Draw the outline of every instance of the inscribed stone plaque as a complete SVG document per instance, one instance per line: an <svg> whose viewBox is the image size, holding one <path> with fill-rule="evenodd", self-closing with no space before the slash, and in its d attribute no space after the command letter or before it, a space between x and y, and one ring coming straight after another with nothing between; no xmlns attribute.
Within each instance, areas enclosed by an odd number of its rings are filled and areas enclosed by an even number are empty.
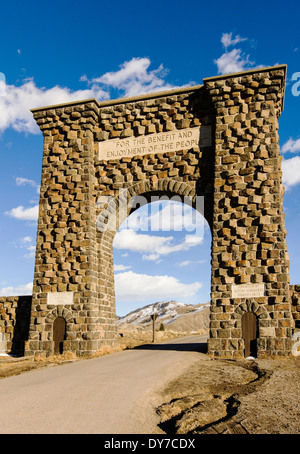
<svg viewBox="0 0 300 454"><path fill-rule="evenodd" d="M68 305L73 304L73 292L50 292L48 293L47 294L47 304L50 305Z"/></svg>
<svg viewBox="0 0 300 454"><path fill-rule="evenodd" d="M265 288L264 284L243 284L237 285L233 284L232 287L232 298L252 298L263 297L265 292Z"/></svg>
<svg viewBox="0 0 300 454"><path fill-rule="evenodd" d="M194 147L206 147L211 146L211 126L203 126L200 128L197 127L152 134L136 137L132 137L120 139L110 139L99 143L99 160L120 159L123 157L131 157L137 155L142 155L168 152L172 151L187 150Z"/></svg>

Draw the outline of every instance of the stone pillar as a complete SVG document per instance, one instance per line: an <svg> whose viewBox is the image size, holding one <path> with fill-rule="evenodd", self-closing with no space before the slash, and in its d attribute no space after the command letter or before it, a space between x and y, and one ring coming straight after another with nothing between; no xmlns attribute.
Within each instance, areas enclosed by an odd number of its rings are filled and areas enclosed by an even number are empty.
<svg viewBox="0 0 300 454"><path fill-rule="evenodd" d="M40 352L53 353L53 337L52 332L53 322L56 316L63 316L67 322L67 331L64 350L71 350L80 355L87 355L99 348L103 334L99 321L97 244L96 223L96 195L94 189L95 176L94 167L94 128L98 121L98 102L89 100L67 105L33 110L33 115L44 135L44 147L37 240L36 258L34 278L31 320L29 338L26 347L26 355Z"/></svg>
<svg viewBox="0 0 300 454"><path fill-rule="evenodd" d="M216 356L231 357L243 356L243 341L241 337L241 317L244 312L254 312L258 317L259 328L258 355L273 354L288 354L291 348L292 322L289 294L289 267L283 209L283 190L281 182L281 159L278 141L278 120L283 107L286 67L280 66L230 75L204 79L204 84L214 106L216 118L215 131L215 156L214 211L212 247L212 290L209 353ZM241 284L263 284L264 288L263 296L254 298L250 295L242 298L233 298L232 286Z"/></svg>

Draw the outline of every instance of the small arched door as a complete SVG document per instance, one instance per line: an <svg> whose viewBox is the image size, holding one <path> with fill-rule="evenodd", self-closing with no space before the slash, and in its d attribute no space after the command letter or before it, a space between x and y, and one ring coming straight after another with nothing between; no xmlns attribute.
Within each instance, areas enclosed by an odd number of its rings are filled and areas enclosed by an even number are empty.
<svg viewBox="0 0 300 454"><path fill-rule="evenodd" d="M250 312L245 312L242 317L242 337L244 340L244 354L246 358L250 356L257 357L257 348L258 326L257 317L254 313Z"/></svg>
<svg viewBox="0 0 300 454"><path fill-rule="evenodd" d="M62 317L57 317L54 322L53 327L53 332L54 350L54 354L62 354L63 352L63 343L65 339L66 331L66 322L64 318Z"/></svg>

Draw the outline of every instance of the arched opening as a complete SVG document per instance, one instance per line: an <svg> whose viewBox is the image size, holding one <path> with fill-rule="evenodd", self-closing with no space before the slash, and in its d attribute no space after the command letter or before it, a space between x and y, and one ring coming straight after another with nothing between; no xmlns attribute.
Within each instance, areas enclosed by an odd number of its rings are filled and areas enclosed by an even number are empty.
<svg viewBox="0 0 300 454"><path fill-rule="evenodd" d="M62 354L64 350L64 341L66 337L66 322L64 318L59 316L54 320L53 327L53 332L54 350L54 354Z"/></svg>
<svg viewBox="0 0 300 454"><path fill-rule="evenodd" d="M194 208L188 203L184 203L183 196L148 193L141 196L142 204L136 203L129 216L120 226L115 236L113 244L116 310L117 316L123 317L129 313L158 302L167 302L174 301L187 305L198 305L210 302L211 270L210 262L211 256L211 235L209 226L201 211ZM157 326L162 327L160 320Z"/></svg>
<svg viewBox="0 0 300 454"><path fill-rule="evenodd" d="M244 341L244 354L245 358L249 357L249 356L253 357L257 357L257 349L258 327L258 320L256 315L252 312L245 312L242 316L241 322L242 328L242 337Z"/></svg>

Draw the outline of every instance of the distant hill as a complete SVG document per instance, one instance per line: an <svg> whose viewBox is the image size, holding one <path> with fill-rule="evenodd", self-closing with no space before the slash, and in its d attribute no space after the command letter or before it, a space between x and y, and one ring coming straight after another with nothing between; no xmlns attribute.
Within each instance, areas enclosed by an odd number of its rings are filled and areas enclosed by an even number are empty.
<svg viewBox="0 0 300 454"><path fill-rule="evenodd" d="M208 330L209 322L209 303L194 305L189 305L174 301L167 302L158 302L143 307L131 312L125 316L118 318L117 325L118 331L127 330L139 331L142 329L152 329L152 323L151 314L157 314L156 325L158 330L162 323L165 330L170 330L180 332L194 332Z"/></svg>

